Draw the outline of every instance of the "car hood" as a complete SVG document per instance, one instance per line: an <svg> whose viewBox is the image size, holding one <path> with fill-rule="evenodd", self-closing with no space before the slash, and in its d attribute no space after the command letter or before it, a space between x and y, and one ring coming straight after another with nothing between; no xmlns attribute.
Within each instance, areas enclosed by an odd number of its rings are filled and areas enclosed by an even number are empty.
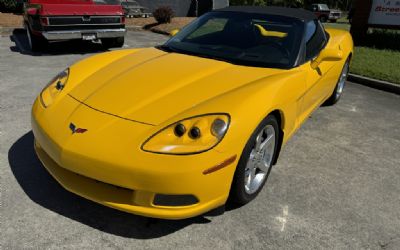
<svg viewBox="0 0 400 250"><path fill-rule="evenodd" d="M155 48L149 48L130 53L107 64L85 78L70 92L70 96L92 108L123 118L142 122L154 125L158 125L170 118L209 100L220 96L235 89L267 77L283 72L284 70L241 66L215 60L177 53L168 53ZM213 112L225 112L222 110L216 110Z"/></svg>

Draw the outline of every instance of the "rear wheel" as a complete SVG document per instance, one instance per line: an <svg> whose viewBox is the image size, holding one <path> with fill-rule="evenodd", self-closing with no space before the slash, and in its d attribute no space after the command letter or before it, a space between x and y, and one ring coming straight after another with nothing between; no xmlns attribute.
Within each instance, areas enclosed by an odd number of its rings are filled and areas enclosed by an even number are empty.
<svg viewBox="0 0 400 250"><path fill-rule="evenodd" d="M349 57L344 65L337 84L331 96L325 101L324 106L330 106L335 104L338 102L342 95L348 75L349 71L350 59Z"/></svg>
<svg viewBox="0 0 400 250"><path fill-rule="evenodd" d="M101 39L101 40L103 47L107 49L112 48L121 48L124 44L124 37L119 37L115 38L107 38Z"/></svg>
<svg viewBox="0 0 400 250"><path fill-rule="evenodd" d="M235 172L234 178L232 184L229 198L232 202L243 205L254 199L262 189L268 176L277 153L279 138L279 126L277 120L274 116L270 115L261 122L248 141L244 149Z"/></svg>

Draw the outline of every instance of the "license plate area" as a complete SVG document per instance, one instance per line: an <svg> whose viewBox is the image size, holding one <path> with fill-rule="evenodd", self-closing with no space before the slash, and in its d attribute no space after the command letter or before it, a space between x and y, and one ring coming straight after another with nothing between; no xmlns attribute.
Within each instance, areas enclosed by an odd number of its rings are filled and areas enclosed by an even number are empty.
<svg viewBox="0 0 400 250"><path fill-rule="evenodd" d="M86 34L82 34L82 39L85 40L96 40L97 38L96 34L92 33L88 33Z"/></svg>

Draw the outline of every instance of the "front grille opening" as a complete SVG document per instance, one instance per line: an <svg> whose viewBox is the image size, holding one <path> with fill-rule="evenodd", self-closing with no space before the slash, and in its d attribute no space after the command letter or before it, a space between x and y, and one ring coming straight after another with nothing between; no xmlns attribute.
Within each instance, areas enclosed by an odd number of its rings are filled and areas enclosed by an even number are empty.
<svg viewBox="0 0 400 250"><path fill-rule="evenodd" d="M109 24L120 24L121 22L121 17L119 16L112 16L108 17L106 16L102 17L98 16L69 16L65 17L49 17L49 24L52 25L79 25L77 24L86 25L91 25L96 24L100 25Z"/></svg>
<svg viewBox="0 0 400 250"><path fill-rule="evenodd" d="M196 204L200 201L194 196L192 195L170 195L160 194L156 194L153 201L153 204L157 206L187 206Z"/></svg>

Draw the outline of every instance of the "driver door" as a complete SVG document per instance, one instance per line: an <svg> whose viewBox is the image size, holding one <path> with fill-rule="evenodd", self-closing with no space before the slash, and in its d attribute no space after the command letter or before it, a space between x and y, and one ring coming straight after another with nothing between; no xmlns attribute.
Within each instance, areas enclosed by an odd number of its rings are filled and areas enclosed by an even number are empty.
<svg viewBox="0 0 400 250"><path fill-rule="evenodd" d="M305 93L303 98L302 111L302 115L301 120L303 120L311 114L314 110L320 106L325 99L328 94L330 84L327 83L327 73L332 66L333 66L333 62L324 62L316 69L311 68L311 61L316 58L323 49L324 49L328 42L328 38L322 25L317 21L311 21L306 24L306 63L301 66L301 68L305 73L306 79L306 88Z"/></svg>

